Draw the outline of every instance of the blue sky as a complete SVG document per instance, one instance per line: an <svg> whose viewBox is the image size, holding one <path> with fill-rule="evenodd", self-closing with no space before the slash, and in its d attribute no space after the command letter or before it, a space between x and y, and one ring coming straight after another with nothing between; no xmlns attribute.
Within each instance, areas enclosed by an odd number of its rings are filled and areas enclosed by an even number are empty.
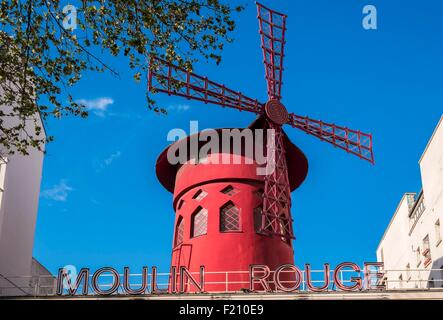
<svg viewBox="0 0 443 320"><path fill-rule="evenodd" d="M403 193L421 191L418 161L442 113L443 88L443 25L441 21L443 2L427 0L382 1L274 0L263 3L289 15L288 24L283 93L283 102L289 111L373 133L376 165L371 165L295 129L285 128L289 136L307 155L310 167L307 179L293 194L292 212L296 237L294 247L296 264L310 263L317 268L327 261L334 265L345 260L361 262L375 259L376 247ZM56 141L48 145L44 166L35 242L34 256L53 272L67 264L95 269L105 266L140 268L144 265L156 265L165 272L170 264L173 223L172 196L160 186L154 173L156 157L167 145L166 137L169 130L177 128L189 129L189 121L198 119L200 128L245 127L254 119L254 115L158 94L155 98L170 109L169 116L158 116L146 108L145 98L146 82L135 83L124 59L105 57L107 62L120 72L119 79L108 74L89 74L71 91L76 98L95 102L93 111L87 120L71 118L49 121L46 126L48 133L56 137ZM238 26L234 34L235 42L225 48L221 65L202 62L195 66L195 71L251 97L266 101L266 91L254 1L243 0L249 5L237 20ZM378 8L378 30L362 29L362 7L372 3Z"/></svg>

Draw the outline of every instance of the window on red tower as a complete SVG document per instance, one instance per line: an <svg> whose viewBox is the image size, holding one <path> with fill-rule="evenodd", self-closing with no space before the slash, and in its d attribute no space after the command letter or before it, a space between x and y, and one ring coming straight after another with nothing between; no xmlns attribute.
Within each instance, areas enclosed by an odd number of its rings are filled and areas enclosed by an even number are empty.
<svg viewBox="0 0 443 320"><path fill-rule="evenodd" d="M229 185L228 186L222 189L221 192L221 193L225 194L229 196L232 196L238 192L238 190L233 187L234 186Z"/></svg>
<svg viewBox="0 0 443 320"><path fill-rule="evenodd" d="M181 199L178 204L177 210L180 210L185 202L183 199Z"/></svg>
<svg viewBox="0 0 443 320"><path fill-rule="evenodd" d="M183 243L184 233L184 221L182 217L179 217L178 221L177 221L175 237L175 246L177 246Z"/></svg>
<svg viewBox="0 0 443 320"><path fill-rule="evenodd" d="M192 220L192 226L191 233L192 237L196 237L207 234L207 232L208 210L204 208L200 207L196 208L198 209L192 214L191 222Z"/></svg>
<svg viewBox="0 0 443 320"><path fill-rule="evenodd" d="M264 215L263 211L262 206L257 206L259 207L254 208L253 212L254 222L254 228L255 232L261 234L265 234L272 231L272 226L270 223L269 219Z"/></svg>
<svg viewBox="0 0 443 320"><path fill-rule="evenodd" d="M259 233L261 231L262 223L262 210L261 205L260 207L256 207L253 211L254 219L254 229L256 233Z"/></svg>
<svg viewBox="0 0 443 320"><path fill-rule="evenodd" d="M200 201L207 196L208 193L201 189L200 189L194 194L193 199L194 199L198 201Z"/></svg>
<svg viewBox="0 0 443 320"><path fill-rule="evenodd" d="M290 227L288 219L284 217L280 217L279 220L279 229L281 236L282 234L281 240L289 244L291 243L291 241L289 237L290 231L289 229Z"/></svg>
<svg viewBox="0 0 443 320"><path fill-rule="evenodd" d="M231 201L223 205L220 209L220 230L221 232L225 232L240 231L240 210Z"/></svg>

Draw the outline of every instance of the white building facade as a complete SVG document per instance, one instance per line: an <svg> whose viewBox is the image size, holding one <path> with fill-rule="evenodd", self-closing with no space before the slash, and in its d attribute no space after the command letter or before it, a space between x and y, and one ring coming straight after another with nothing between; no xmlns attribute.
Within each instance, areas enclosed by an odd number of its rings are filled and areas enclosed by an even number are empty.
<svg viewBox="0 0 443 320"><path fill-rule="evenodd" d="M0 295L22 295L27 294L36 273L49 275L48 271L35 260L32 255L33 251L35 229L38 207L43 161L44 156L43 152L36 149L28 149L29 155L24 156L18 153L10 154L0 149ZM7 127L17 121L12 117L4 117L2 126ZM33 125L27 128L32 135ZM37 113L38 120L41 124L39 115ZM4 110L8 107L0 106Z"/></svg>
<svg viewBox="0 0 443 320"><path fill-rule="evenodd" d="M384 263L385 275L385 283L389 289L426 289L443 287L443 230L442 226L443 222L443 116L442 116L419 162L422 184L422 190L419 194L411 193L405 193L400 202L377 248L377 260Z"/></svg>

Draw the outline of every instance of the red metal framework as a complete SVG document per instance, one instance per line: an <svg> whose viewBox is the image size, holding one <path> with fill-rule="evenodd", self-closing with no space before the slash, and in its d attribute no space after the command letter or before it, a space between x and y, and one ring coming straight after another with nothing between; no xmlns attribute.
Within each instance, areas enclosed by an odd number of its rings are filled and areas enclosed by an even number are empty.
<svg viewBox="0 0 443 320"><path fill-rule="evenodd" d="M230 89L225 86L209 80L206 78L185 70L177 66L170 64L166 61L155 56L151 56L151 66L148 78L148 87L151 92L162 92L171 95L181 96L186 98L233 108L243 111L250 111L258 114L262 112L263 105L256 100L247 97L241 93Z"/></svg>
<svg viewBox="0 0 443 320"><path fill-rule="evenodd" d="M309 134L313 135L342 149L374 164L374 158L372 150L372 135L355 130L333 124L327 123L320 120L316 120L290 113L288 124Z"/></svg>
<svg viewBox="0 0 443 320"><path fill-rule="evenodd" d="M275 167L271 168L270 173L265 176L265 186L263 198L262 223L260 233L276 235L286 239L291 239L295 238L293 234L292 221L290 210L291 204L290 191L285 153L283 137L283 132L281 126L269 122L270 129L274 130L274 143L270 149L271 155L268 159L268 163L273 163Z"/></svg>
<svg viewBox="0 0 443 320"><path fill-rule="evenodd" d="M261 38L261 46L263 53L263 62L265 66L265 76L267 83L267 90L269 99L281 99L282 74L283 70L284 47L285 43L286 20L287 16L284 14L277 12L266 7L259 3L257 3L257 17L259 21L259 31Z"/></svg>
<svg viewBox="0 0 443 320"><path fill-rule="evenodd" d="M155 56L151 57L148 79L148 89L152 92L161 92L199 101L237 109L254 113L264 117L264 127L274 129L275 136L274 142L275 157L270 160L275 162L275 169L266 176L261 209L261 225L260 232L264 234L274 234L286 239L294 238L292 228L290 191L283 139L284 134L282 128L282 124L288 124L318 138L374 164L374 160L372 144L372 135L333 124L289 113L281 102L281 94L284 52L286 24L286 15L277 12L257 3L257 17L259 22L261 42L267 84L268 102L264 104L215 82L167 62Z"/></svg>

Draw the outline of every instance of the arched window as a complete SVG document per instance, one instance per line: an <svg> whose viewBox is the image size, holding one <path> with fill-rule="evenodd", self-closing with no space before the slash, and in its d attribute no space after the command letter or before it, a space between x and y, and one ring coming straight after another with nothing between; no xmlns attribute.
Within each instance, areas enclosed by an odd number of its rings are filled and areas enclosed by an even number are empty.
<svg viewBox="0 0 443 320"><path fill-rule="evenodd" d="M177 246L183 243L184 233L184 221L182 217L180 216L178 219L176 227L175 238L175 244L173 245Z"/></svg>
<svg viewBox="0 0 443 320"><path fill-rule="evenodd" d="M199 206L192 215L191 219L192 223L191 233L191 237L196 237L207 234L207 228L208 210Z"/></svg>
<svg viewBox="0 0 443 320"><path fill-rule="evenodd" d="M224 205L220 208L220 230L221 232L225 232L240 231L240 210L230 201Z"/></svg>

